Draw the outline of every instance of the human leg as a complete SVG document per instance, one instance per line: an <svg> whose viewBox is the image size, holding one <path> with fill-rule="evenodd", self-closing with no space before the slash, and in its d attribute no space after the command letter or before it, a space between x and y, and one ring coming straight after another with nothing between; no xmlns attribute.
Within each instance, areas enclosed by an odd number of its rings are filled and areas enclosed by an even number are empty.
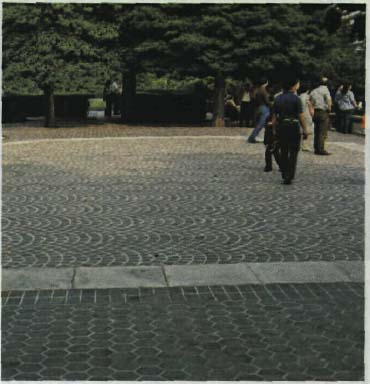
<svg viewBox="0 0 370 384"><path fill-rule="evenodd" d="M245 122L247 122L247 118L246 113L247 115L246 106L247 108L246 104L248 103L242 101L240 105L240 117L239 121L240 127L243 127Z"/></svg>
<svg viewBox="0 0 370 384"><path fill-rule="evenodd" d="M294 179L295 178L297 162L299 151L299 144L293 144L295 145L291 145L289 149L289 172L290 180Z"/></svg>
<svg viewBox="0 0 370 384"><path fill-rule="evenodd" d="M265 150L265 166L264 170L265 172L269 172L272 171L272 149L270 144L267 144Z"/></svg>
<svg viewBox="0 0 370 384"><path fill-rule="evenodd" d="M110 117L111 117L112 113L112 101L111 96L107 96L106 99L106 103L105 116Z"/></svg>
<svg viewBox="0 0 370 384"><path fill-rule="evenodd" d="M288 174L288 147L287 143L283 141L280 145L280 166L282 177L285 180L287 178Z"/></svg>
<svg viewBox="0 0 370 384"><path fill-rule="evenodd" d="M319 119L317 118L315 118L314 123L314 149L315 153L318 153L320 151L319 142L320 131L321 127L321 123ZM316 111L315 114L316 116Z"/></svg>
<svg viewBox="0 0 370 384"><path fill-rule="evenodd" d="M264 127L269 116L269 109L268 107L263 105L264 106L260 106L259 111L259 116L258 121L256 126L252 132L248 139L248 142L254 142L256 138L262 129Z"/></svg>
<svg viewBox="0 0 370 384"><path fill-rule="evenodd" d="M353 110L349 110L344 112L344 125L343 123L344 128L344 132L347 133L351 133L351 129L352 117Z"/></svg>
<svg viewBox="0 0 370 384"><path fill-rule="evenodd" d="M341 133L346 133L346 113L344 111L338 110L338 127L339 127L338 131Z"/></svg>
<svg viewBox="0 0 370 384"><path fill-rule="evenodd" d="M326 151L326 146L325 146L328 135L329 125L330 121L329 120L329 114L326 112L324 112L322 124L320 134L320 152L325 153Z"/></svg>

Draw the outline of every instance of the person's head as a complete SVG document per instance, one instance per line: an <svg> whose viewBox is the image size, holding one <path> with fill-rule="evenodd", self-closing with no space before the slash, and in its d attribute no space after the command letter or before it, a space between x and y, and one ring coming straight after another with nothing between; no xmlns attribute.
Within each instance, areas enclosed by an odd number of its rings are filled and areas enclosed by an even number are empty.
<svg viewBox="0 0 370 384"><path fill-rule="evenodd" d="M301 94L306 92L310 92L312 88L311 89L311 84L309 82L305 81L306 82L301 82L300 85L299 89L300 93Z"/></svg>
<svg viewBox="0 0 370 384"><path fill-rule="evenodd" d="M295 77L291 77L284 80L283 85L283 90L286 91L297 92L300 86L300 81L299 79Z"/></svg>
<svg viewBox="0 0 370 384"><path fill-rule="evenodd" d="M248 79L244 84L244 85L243 87L245 91L249 91L251 89L252 85L250 81Z"/></svg>
<svg viewBox="0 0 370 384"><path fill-rule="evenodd" d="M259 85L262 86L267 87L268 85L268 79L266 77L262 77L259 81Z"/></svg>
<svg viewBox="0 0 370 384"><path fill-rule="evenodd" d="M323 75L320 77L320 85L328 85L328 81L329 81L327 77Z"/></svg>
<svg viewBox="0 0 370 384"><path fill-rule="evenodd" d="M342 94L346 94L351 88L351 84L349 82L345 82L344 81L343 86L341 90Z"/></svg>

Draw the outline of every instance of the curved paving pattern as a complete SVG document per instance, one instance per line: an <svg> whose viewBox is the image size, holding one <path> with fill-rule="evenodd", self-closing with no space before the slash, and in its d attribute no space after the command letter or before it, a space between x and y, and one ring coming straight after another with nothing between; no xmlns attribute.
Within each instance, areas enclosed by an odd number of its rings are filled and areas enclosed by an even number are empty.
<svg viewBox="0 0 370 384"><path fill-rule="evenodd" d="M187 264L321 260L363 260L364 182L363 152L332 144L333 157L318 157L306 152L300 155L297 182L289 187L280 184L280 175L276 170L271 174L263 173L263 145L246 145L244 140L236 138L178 138L106 139L45 141L22 143L8 143L3 146L3 174L2 263L5 268L80 266Z"/></svg>

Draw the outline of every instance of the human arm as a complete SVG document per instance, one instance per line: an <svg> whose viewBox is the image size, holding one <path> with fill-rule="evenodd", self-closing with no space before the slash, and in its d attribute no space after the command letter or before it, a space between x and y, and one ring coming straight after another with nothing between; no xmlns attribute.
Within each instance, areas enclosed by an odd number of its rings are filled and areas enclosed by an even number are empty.
<svg viewBox="0 0 370 384"><path fill-rule="evenodd" d="M354 108L358 108L358 105L354 97L354 95L352 91L350 91L349 94L350 99L351 103L354 107Z"/></svg>
<svg viewBox="0 0 370 384"><path fill-rule="evenodd" d="M311 117L315 116L314 115L314 108L312 104L308 98L306 103L307 103L308 110L310 114Z"/></svg>
<svg viewBox="0 0 370 384"><path fill-rule="evenodd" d="M303 138L306 139L307 139L308 135L308 132L305 119L304 117L304 113L302 112L301 112L298 114L298 118L300 123L303 130Z"/></svg>
<svg viewBox="0 0 370 384"><path fill-rule="evenodd" d="M274 137L276 136L276 131L277 117L275 112L273 110L271 117L272 132Z"/></svg>
<svg viewBox="0 0 370 384"><path fill-rule="evenodd" d="M262 95L264 104L270 108L271 108L273 104L270 100L270 98L269 94L265 88L263 88Z"/></svg>
<svg viewBox="0 0 370 384"><path fill-rule="evenodd" d="M306 139L307 139L308 135L308 129L307 131L306 121L303 109L303 104L301 99L297 97L297 103L296 107L297 109L298 119L303 130L303 138Z"/></svg>
<svg viewBox="0 0 370 384"><path fill-rule="evenodd" d="M330 93L328 88L326 87L325 87L326 89L324 95L324 99L327 105L328 109L328 111L330 111L332 107L332 101Z"/></svg>

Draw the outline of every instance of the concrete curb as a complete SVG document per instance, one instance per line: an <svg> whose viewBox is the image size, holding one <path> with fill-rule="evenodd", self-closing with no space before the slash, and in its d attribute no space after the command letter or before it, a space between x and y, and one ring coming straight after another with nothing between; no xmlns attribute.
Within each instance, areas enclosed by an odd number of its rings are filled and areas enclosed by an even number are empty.
<svg viewBox="0 0 370 384"><path fill-rule="evenodd" d="M59 268L2 269L2 291L8 291L74 289L98 289L121 288L194 286L260 284L281 283L311 283L364 282L364 261L339 261L329 262L319 261L316 262L249 263L229 264L183 265L129 267L93 267Z"/></svg>

